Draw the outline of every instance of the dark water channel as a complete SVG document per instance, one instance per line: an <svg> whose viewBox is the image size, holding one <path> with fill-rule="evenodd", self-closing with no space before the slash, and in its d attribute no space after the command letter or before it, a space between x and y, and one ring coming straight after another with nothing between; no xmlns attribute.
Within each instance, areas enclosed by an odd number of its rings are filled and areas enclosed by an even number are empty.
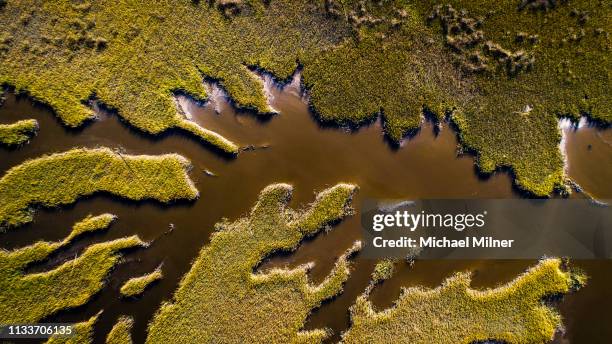
<svg viewBox="0 0 612 344"><path fill-rule="evenodd" d="M261 267L292 266L309 261L317 262L311 277L316 282L324 278L338 256L359 238L359 206L362 198L504 198L521 197L513 190L509 175L500 172L485 179L476 175L472 157L456 155L457 141L454 132L445 125L437 136L429 123L399 149L393 149L384 141L379 121L352 133L341 128L322 127L313 118L296 82L281 89L267 81L270 103L280 113L268 119L258 119L254 114L236 111L217 90L206 105L198 104L185 97L178 97L178 105L198 123L244 145L270 146L241 153L237 159L224 158L190 137L174 132L158 138L143 135L120 122L116 116L98 108L99 119L79 130L71 130L64 128L46 107L32 103L29 99L9 94L5 103L0 109L0 124L34 117L40 124L40 133L29 144L17 150L0 149L0 173L30 158L75 147L121 147L131 154L156 154L176 152L190 159L194 167L191 175L202 196L197 202L163 206L154 202L132 203L101 196L81 200L74 205L60 209L38 211L32 224L0 234L0 247L9 249L30 244L37 240L59 240L68 234L72 225L87 215L109 212L118 215L118 221L106 232L86 237L51 259L43 268L49 268L73 257L89 244L135 234L148 241L156 239L150 247L126 253L124 261L110 275L107 286L87 304L74 310L65 311L44 320L51 322L82 321L104 309L96 328L96 342L102 342L120 314L135 317L133 337L136 344L145 341L147 324L162 301L169 299L200 249L208 242L214 223L224 217L235 219L246 213L254 203L260 190L270 183L287 182L295 186L293 206L299 206L313 200L313 192L341 182L355 183L361 188L354 202L358 214L345 220L331 231L306 241L294 254L271 257ZM610 261L577 262L591 277L590 284L577 294L568 296L560 307L565 319L566 334L558 339L558 343L597 343L612 337L612 278ZM372 298L379 310L392 305L402 286L421 285L435 287L456 270L474 270L474 287L485 287L507 282L535 262L531 261L419 261L412 268L400 262L396 275L373 291ZM581 130L569 132L567 139L570 173L576 173L576 180L595 195L611 197L612 166L603 164L612 161L612 148L601 141L602 134L592 128L592 135L582 135ZM313 313L305 328L329 327L334 331L333 343L348 326L348 308L365 288L375 262L356 256L353 273L342 294ZM120 300L118 289L128 278L150 272L163 261L164 278L137 300ZM165 235L170 223L175 224L175 230ZM204 170L212 171L216 176L208 176Z"/></svg>

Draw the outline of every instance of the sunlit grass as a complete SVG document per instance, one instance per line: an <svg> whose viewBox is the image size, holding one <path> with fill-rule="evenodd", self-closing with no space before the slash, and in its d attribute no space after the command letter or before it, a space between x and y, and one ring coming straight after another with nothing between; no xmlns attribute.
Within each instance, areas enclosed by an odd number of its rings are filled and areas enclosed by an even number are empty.
<svg viewBox="0 0 612 344"><path fill-rule="evenodd" d="M147 342L152 343L237 342L264 343L317 342L329 335L325 329L304 331L303 326L311 310L319 306L321 302L340 293L349 275L349 256L361 247L358 242L338 259L330 274L318 285L310 285L307 274L310 265L301 266L291 270L277 269L267 272L253 272L263 258L278 250L294 250L304 237L316 234L321 227L341 219L350 212L348 206L355 189L353 185L341 184L319 193L315 201L306 210L296 211L286 208L292 188L285 184L275 184L265 188L248 216L232 222L220 222L209 244L204 247L190 270L183 278L171 302L163 305L150 323Z"/></svg>
<svg viewBox="0 0 612 344"><path fill-rule="evenodd" d="M604 123L612 121L610 78L611 65L609 32L612 25L609 7L598 1L559 2L548 10L518 9L519 1L418 1L407 5L392 1L382 5L403 9L408 17L400 27L389 28L388 17L377 14L380 10L376 2L367 2L364 16L382 19L381 25L359 27L359 39L350 40L304 61L304 82L310 88L314 110L326 121L345 123L359 123L370 120L380 112L383 116L386 134L395 142L419 126L425 114L437 120L452 112L451 120L459 128L461 144L477 154L478 168L486 174L501 168L509 168L516 178L515 183L521 189L538 196L546 196L564 183L563 162L559 149L560 135L557 125L558 116L570 116L574 118L585 115ZM455 12L457 25L447 35L438 16L428 22L435 4L451 4ZM534 58L529 67L510 74L515 62L487 49L488 45L498 47L506 51ZM481 35L468 42L459 23L481 22L477 29ZM464 65L476 58L487 59L487 68L480 72L465 71ZM345 12L360 13L358 1L343 1ZM462 39L466 42L465 46L458 44Z"/></svg>
<svg viewBox="0 0 612 344"><path fill-rule="evenodd" d="M0 250L0 324L34 323L61 310L76 307L84 304L105 285L105 280L110 270L119 262L120 256L119 251L135 247L147 246L136 236L132 236L92 245L86 248L79 256L56 267L51 270L37 273L24 273L24 269L33 263L42 261L55 251L68 244L78 236L84 233L97 231L107 228L114 219L113 215L106 214L94 217L89 217L74 226L70 234L63 240L59 242L46 242L40 241L28 246L11 251Z"/></svg>
<svg viewBox="0 0 612 344"><path fill-rule="evenodd" d="M38 122L32 118L28 120L21 120L17 122L10 124L0 124L0 144L7 146L17 146L25 143L29 141L36 133L38 129Z"/></svg>
<svg viewBox="0 0 612 344"><path fill-rule="evenodd" d="M107 336L106 341L107 344L132 344L131 333L134 320L130 317L125 316L121 316L117 321Z"/></svg>
<svg viewBox="0 0 612 344"><path fill-rule="evenodd" d="M509 283L494 289L478 290L470 289L471 277L469 273L459 273L445 281L442 286L435 289L416 287L404 289L400 297L391 308L381 311L375 311L366 293L359 297L351 310L351 325L343 337L342 343L406 343L465 344L490 340L517 344L542 343L552 340L554 333L561 325L561 316L553 309L543 302L543 298L567 293L585 282L585 277L579 274L562 270L561 259L545 259Z"/></svg>
<svg viewBox="0 0 612 344"><path fill-rule="evenodd" d="M95 323L96 323L101 312L93 316L86 321L77 323L75 323L73 327L74 335L69 336L65 336L55 335L49 338L46 344L90 344L93 340L93 335Z"/></svg>
<svg viewBox="0 0 612 344"><path fill-rule="evenodd" d="M156 156L134 156L126 155L104 148L97 149L75 149L62 153L45 156L30 160L9 170L0 180L0 227L15 227L33 220L33 208L38 206L55 207L75 202L78 198L99 193L106 193L132 200L152 199L166 203L183 199L191 200L198 196L198 192L187 174L190 162L179 155L171 154Z"/></svg>
<svg viewBox="0 0 612 344"><path fill-rule="evenodd" d="M150 273L146 274L142 276L136 277L130 279L124 283L120 290L121 295L125 297L132 297L137 296L143 293L147 287L148 287L153 283L163 278L163 276L161 268L157 268L157 269Z"/></svg>
<svg viewBox="0 0 612 344"><path fill-rule="evenodd" d="M157 2L153 7L146 1L122 1L90 2L79 4L68 2L27 0L10 2L0 12L0 84L8 84L31 94L34 98L51 106L67 126L79 126L94 117L94 112L83 103L94 96L101 102L118 111L119 115L136 128L156 135L172 128L180 128L229 153L236 154L239 148L235 143L185 118L178 109L173 97L176 92L185 92L198 99L208 97L201 80L206 77L218 80L239 106L265 113L272 112L264 95L261 80L247 68L256 65L274 70L280 78L289 76L297 66L296 60L303 52L323 49L336 41L342 32L332 20L315 10L320 5L291 1L273 2L265 9L260 1L249 2L252 8L231 19L207 2L173 1Z"/></svg>
<svg viewBox="0 0 612 344"><path fill-rule="evenodd" d="M203 2L169 1L150 6L138 2L120 1L77 4L33 0L9 2L0 13L0 83L8 84L53 107L65 124L77 127L94 115L84 102L93 96L117 111L129 124L154 135L172 128L182 128L226 152L237 154L239 146L183 117L172 96L178 90L201 100L208 97L201 81L204 76L218 81L238 106L262 113L271 112L263 92L261 80L248 69L254 66L265 69L282 81L292 74L299 61L303 68L304 83L311 90L311 104L322 120L357 126L382 113L386 135L395 142L419 127L425 114L437 120L452 112L452 122L459 128L462 145L477 153L479 170L488 174L500 168L511 168L519 188L543 197L564 184L563 163L558 147L557 117L586 115L603 123L611 123L610 82L610 11L603 3L584 0L562 2L545 10L530 7L519 9L516 1L426 1L407 3L400 1L273 1L266 5L259 1L243 1L236 7ZM428 21L437 3L450 4L458 17L445 23L479 22L477 40L466 40L465 28L445 34L439 15Z"/></svg>

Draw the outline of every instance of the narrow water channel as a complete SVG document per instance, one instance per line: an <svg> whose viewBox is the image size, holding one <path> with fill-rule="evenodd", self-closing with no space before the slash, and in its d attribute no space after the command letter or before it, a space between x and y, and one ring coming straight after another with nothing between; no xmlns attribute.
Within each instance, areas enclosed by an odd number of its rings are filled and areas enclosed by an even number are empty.
<svg viewBox="0 0 612 344"><path fill-rule="evenodd" d="M87 304L77 309L62 312L44 321L81 321L104 309L96 328L96 342L101 343L119 315L132 315L135 319L133 337L136 344L145 341L147 324L162 301L169 299L200 249L207 243L214 224L222 218L235 219L245 214L254 203L260 190L270 183L287 182L295 186L293 205L297 207L313 200L313 192L341 182L356 183L360 189L354 203L357 212L329 232L306 241L295 253L271 257L260 267L292 266L308 261L317 262L312 274L313 281L319 281L328 273L336 258L359 237L359 205L363 198L505 198L519 197L506 173L498 173L486 178L477 176L472 156L456 156L457 142L455 133L444 124L437 136L429 122L398 149L391 148L383 137L380 122L375 122L356 131L320 126L312 115L300 90L299 82L294 82L281 89L267 80L271 106L279 112L267 119L236 110L217 89L215 96L208 104L200 104L180 95L176 102L193 120L245 146L252 145L259 148L243 152L235 159L221 156L192 138L179 132L172 132L157 138L142 134L121 123L117 116L102 109L97 109L98 119L78 130L70 130L62 126L47 107L10 94L0 110L0 124L34 117L40 124L40 132L29 144L17 150L0 149L0 174L29 158L77 147L121 147L131 154L157 154L175 152L190 159L194 167L191 174L202 197L194 202L163 206L153 202L133 203L102 196L91 197L61 209L38 211L32 224L0 234L0 247L9 249L30 244L37 240L59 240L68 234L73 223L90 214L111 212L120 218L107 232L85 237L37 269L48 268L73 257L91 243L136 234L153 243L150 247L127 253L124 262L111 274L108 285ZM531 265L533 261L419 261L412 267L400 263L396 275L374 291L371 298L379 309L392 305L402 286L420 285L434 287L457 270L474 270L474 287L494 286L508 281ZM562 343L583 343L611 337L612 279L610 262L577 262L591 277L591 283L577 294L567 297L561 308L567 328ZM602 159L610 163L612 147L597 140L609 140L609 130L586 135L580 130L567 133L569 172L576 181L593 195L609 197L612 167L601 167ZM329 342L335 342L349 324L348 309L367 284L374 263L357 255L353 273L342 294L313 313L306 328L328 327L335 333ZM164 279L136 300L120 300L118 289L126 279L151 271L163 261ZM175 230L165 235L170 223L175 224ZM579 149L588 145L589 158Z"/></svg>

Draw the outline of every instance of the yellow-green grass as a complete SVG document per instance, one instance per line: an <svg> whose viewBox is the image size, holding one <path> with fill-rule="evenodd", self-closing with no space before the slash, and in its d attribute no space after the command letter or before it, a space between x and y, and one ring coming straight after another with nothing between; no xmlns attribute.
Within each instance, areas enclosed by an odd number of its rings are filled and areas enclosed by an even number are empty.
<svg viewBox="0 0 612 344"><path fill-rule="evenodd" d="M609 33L612 29L612 10L609 3L585 0L559 4L549 11L517 10L517 3L513 1L494 2L480 1L448 1L456 8L466 8L470 17L480 17L491 11L496 12L485 20L482 28L486 38L514 51L523 50L536 57L533 69L510 78L502 72L473 76L478 91L472 102L464 105L454 120L460 129L462 142L479 152L478 164L483 171L489 172L498 166L509 166L515 171L518 186L537 195L545 195L562 182L562 159L558 147L560 135L557 125L558 116L570 116L574 118L585 115L603 123L612 122L610 77L612 70ZM522 33L538 36L535 43L518 40ZM573 14L587 11L589 19L581 24L580 14ZM582 31L585 35L575 40L574 34L581 36Z"/></svg>
<svg viewBox="0 0 612 344"><path fill-rule="evenodd" d="M131 333L134 320L130 317L125 316L121 316L117 321L107 336L106 341L107 344L132 344Z"/></svg>
<svg viewBox="0 0 612 344"><path fill-rule="evenodd" d="M29 141L36 133L38 129L38 122L32 118L27 120L21 120L17 122L10 124L0 124L0 144L7 146L17 146L25 143Z"/></svg>
<svg viewBox="0 0 612 344"><path fill-rule="evenodd" d="M74 226L70 234L63 240L59 242L44 242L40 241L32 245L11 251L0 250L0 324L21 323L34 323L58 311L83 305L104 286L106 277L111 269L119 262L120 256L119 251L127 249L147 245L136 236L132 236L92 245L86 248L81 255L51 270L38 273L24 273L24 269L33 263L42 261L51 254L72 241L76 237L84 233L96 231L107 228L114 219L112 215L104 214L96 217L89 217Z"/></svg>
<svg viewBox="0 0 612 344"><path fill-rule="evenodd" d="M55 207L72 203L81 197L101 193L107 193L131 200L153 199L165 203L182 199L192 200L198 196L198 192L187 174L190 162L180 155L170 154L155 156L137 156L125 155L106 148L96 149L75 149L62 153L45 156L25 162L9 170L0 180L0 227L14 227L32 221L33 215L32 208L38 206Z"/></svg>
<svg viewBox="0 0 612 344"><path fill-rule="evenodd" d="M384 127L387 136L396 142L402 139L406 133L419 127L422 123L424 108L428 109L428 114L442 118L446 110L454 107L456 102L466 90L466 86L462 84L459 72L447 61L443 44L433 39L433 35L430 29L422 25L420 17L410 8L400 27L392 29L385 26L373 28L365 27L358 28L359 39L348 39L333 48L316 55L311 56L303 62L303 82L309 90L311 105L323 121L354 125L372 121L377 115L382 114Z"/></svg>
<svg viewBox="0 0 612 344"><path fill-rule="evenodd" d="M118 110L119 115L132 125L146 132L156 134L171 128L183 128L229 153L237 153L238 145L185 119L177 109L173 96L179 90L200 99L208 97L201 81L205 77L218 80L240 106L266 113L271 111L264 95L261 81L247 67L257 65L275 70L279 77L288 77L296 67L296 60L304 51L319 50L329 45L338 35L334 22L307 3L291 1L274 1L264 10L263 2L253 1L243 15L229 19L207 2L161 1L152 6L146 1L107 1L78 4L71 1L10 1L0 13L0 84L8 84L27 92L35 98L51 106L66 125L78 126L95 115L83 102L93 96L108 106Z"/></svg>
<svg viewBox="0 0 612 344"><path fill-rule="evenodd" d="M372 273L371 279L374 284L381 282L388 279L393 275L394 271L394 267L395 261L391 259L383 259L376 264Z"/></svg>
<svg viewBox="0 0 612 344"><path fill-rule="evenodd" d="M419 126L424 112L438 120L451 111L463 145L477 154L479 169L488 174L500 168L511 168L518 187L538 196L546 196L563 183L563 160L558 148L557 117L586 115L603 123L610 123L610 31L612 27L610 5L602 1L579 0L560 3L546 10L518 9L518 1L453 0L445 1L293 1L241 1L238 14L221 3L167 0L151 6L135 1L105 1L81 4L57 1L10 1L0 13L0 83L9 84L52 106L65 123L75 127L93 115L83 102L94 95L136 127L155 134L174 127L190 131L228 152L237 152L236 146L180 116L171 94L178 90L200 99L207 97L201 82L203 76L218 80L238 105L261 113L270 112L259 79L249 71L248 65L265 69L281 80L290 76L298 59L303 68L303 81L310 90L312 106L322 120L353 125L369 121L382 112L387 136L395 142ZM427 20L437 3L449 3L455 10L466 9L462 17L481 21L481 41L459 51L449 45L463 35L444 34L438 17ZM498 58L487 46L528 57L529 67L510 73L513 62ZM480 72L466 71L465 64L475 57L486 60L487 68Z"/></svg>
<svg viewBox="0 0 612 344"><path fill-rule="evenodd" d="M545 259L509 283L494 289L478 290L470 288L471 277L469 273L459 273L445 281L442 286L435 289L425 289L420 287L404 289L393 307L379 312L375 311L366 294L359 297L351 310L351 327L343 334L342 343L362 343L465 344L490 340L513 344L544 343L552 340L554 333L561 325L561 316L553 309L544 303L543 298L567 293L584 282L585 277L577 273L563 270L561 259Z"/></svg>
<svg viewBox="0 0 612 344"><path fill-rule="evenodd" d="M490 173L501 167L511 167L518 187L538 196L546 196L563 183L563 161L558 148L560 136L557 126L557 117L586 115L603 123L612 121L610 77L612 71L609 34L612 29L612 9L603 1L586 1L558 2L557 6L546 11L518 10L519 1L474 1L455 0L451 1L420 1L405 5L390 1L387 6L403 7L412 20L405 20L400 29L390 30L384 23L375 28L360 27L360 40L346 42L304 62L304 82L311 88L313 108L326 120L360 122L382 110L386 130L391 139L396 140L419 125L423 107L440 118L446 110L454 111L452 119L460 131L461 143L478 154L478 165L481 171ZM456 52L448 44L455 36L445 36L438 18L428 23L426 19L438 3L450 3L455 10L467 9L466 18L482 19L483 41L472 48ZM531 69L509 75L506 62L497 62L490 57L488 70L480 73L466 72L457 62L458 58L468 59L474 54L485 55L485 42L491 42L513 52L523 51L536 59ZM589 20L581 19L585 10Z"/></svg>
<svg viewBox="0 0 612 344"><path fill-rule="evenodd" d="M325 329L303 331L303 326L312 309L320 306L321 302L338 294L349 275L349 256L361 247L359 241L338 259L330 274L318 285L311 285L308 280L307 271L311 265L304 265L291 270L277 269L267 272L253 272L263 259L275 251L294 250L304 237L316 234L321 227L339 220L350 212L349 203L355 190L353 185L341 184L321 192L307 209L300 211L292 210L286 207L291 195L292 187L285 184L275 184L265 188L248 216L230 223L224 222L217 224L217 231L212 235L210 243L202 249L191 269L183 278L171 302L163 305L150 323L147 343L192 343L196 342L253 343L307 343L318 342L329 335Z"/></svg>
<svg viewBox="0 0 612 344"><path fill-rule="evenodd" d="M97 322L98 318L102 311L92 317L86 321L74 324L73 328L74 334L69 336L61 335L55 335L51 337L47 340L46 344L88 344L92 343L95 323Z"/></svg>
<svg viewBox="0 0 612 344"><path fill-rule="evenodd" d="M148 286L157 281L163 278L162 270L158 267L154 272L149 273L142 276L136 277L130 279L124 283L120 290L121 295L125 297L134 297L139 295L143 293Z"/></svg>

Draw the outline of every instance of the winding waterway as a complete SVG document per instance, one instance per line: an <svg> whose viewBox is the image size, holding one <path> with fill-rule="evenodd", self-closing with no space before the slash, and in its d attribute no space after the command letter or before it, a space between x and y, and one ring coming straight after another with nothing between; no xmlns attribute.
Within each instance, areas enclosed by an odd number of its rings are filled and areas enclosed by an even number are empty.
<svg viewBox="0 0 612 344"><path fill-rule="evenodd" d="M188 136L176 131L156 138L134 131L120 121L116 115L95 106L99 119L78 130L64 128L49 109L26 98L9 94L5 103L0 109L0 124L34 117L40 124L40 132L29 144L17 150L0 149L0 169L1 173L29 158L77 147L121 147L129 154L156 154L176 152L190 159L194 168L190 174L202 196L194 202L163 206L153 202L133 203L102 196L91 197L61 209L38 211L32 224L0 234L0 246L9 249L30 244L36 240L58 240L66 236L73 224L87 215L108 212L118 215L119 219L107 232L87 236L34 270L46 269L73 257L89 244L134 234L154 243L148 248L127 252L123 263L113 271L106 287L87 304L76 309L62 312L44 320L68 322L83 320L104 309L96 326L96 342L102 342L119 315L132 315L135 319L133 334L135 343L142 343L146 336L146 326L161 302L169 299L200 249L208 242L214 223L223 218L235 219L245 214L254 203L260 190L271 183L286 182L295 186L293 205L297 207L313 200L313 192L341 182L350 182L359 185L359 192L354 202L357 212L330 231L308 240L294 253L271 257L263 263L261 269L277 266L292 266L309 261L316 261L311 279L318 282L328 273L336 258L360 237L359 222L359 206L362 198L519 198L507 173L498 173L485 178L477 175L472 156L457 156L457 135L445 124L436 136L431 124L425 123L420 131L395 150L383 138L380 121L355 131L321 126L314 118L296 80L282 89L266 80L270 103L279 114L266 118L236 110L217 89L208 104L199 104L184 96L177 96L177 105L195 121L245 146L252 145L259 148L242 152L236 159L222 156ZM560 343L588 343L611 337L612 310L612 264L608 261L575 262L591 276L590 284L577 293L566 297L560 308L565 319L566 333L556 340ZM371 297L379 309L392 305L402 286L420 285L435 287L456 270L474 270L474 287L494 286L508 281L535 262L531 261L417 261L413 267L401 263L394 277L375 289ZM611 131L587 127L579 130L567 130L566 141L569 175L595 197L612 198L612 162ZM328 327L335 333L330 342L336 341L349 324L348 308L365 288L375 262L357 255L353 273L342 294L313 313L306 328ZM164 278L138 299L126 300L119 297L118 289L127 278L151 271L163 262ZM176 227L170 234L166 233L171 223Z"/></svg>

